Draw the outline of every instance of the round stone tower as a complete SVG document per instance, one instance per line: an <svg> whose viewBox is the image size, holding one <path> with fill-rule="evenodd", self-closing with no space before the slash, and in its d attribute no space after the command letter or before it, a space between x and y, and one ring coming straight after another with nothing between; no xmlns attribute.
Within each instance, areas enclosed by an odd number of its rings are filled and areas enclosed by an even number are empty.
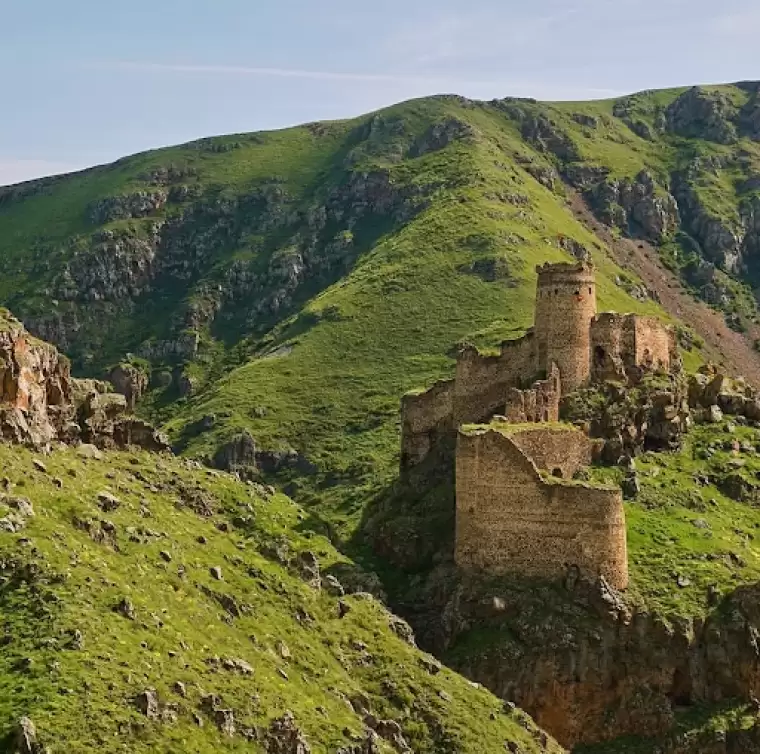
<svg viewBox="0 0 760 754"><path fill-rule="evenodd" d="M537 267L538 275L534 330L538 348L539 368L547 374L552 363L556 363L560 371L561 390L563 395L571 392L588 381L591 367L590 340L590 327L592 318L596 315L596 294L594 265L589 262L545 264Z"/></svg>

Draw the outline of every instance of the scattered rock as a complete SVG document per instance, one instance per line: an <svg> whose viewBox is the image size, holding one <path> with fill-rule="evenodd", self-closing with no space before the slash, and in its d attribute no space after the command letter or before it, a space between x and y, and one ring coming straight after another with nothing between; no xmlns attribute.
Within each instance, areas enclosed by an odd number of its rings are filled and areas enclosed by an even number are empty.
<svg viewBox="0 0 760 754"><path fill-rule="evenodd" d="M408 644L416 648L416 643L413 631L407 622L401 618L395 615L390 615L389 620L389 626L396 635Z"/></svg>
<svg viewBox="0 0 760 754"><path fill-rule="evenodd" d="M136 615L134 606L129 598L125 597L114 607L114 611L120 614L124 617L130 620L136 620Z"/></svg>
<svg viewBox="0 0 760 754"><path fill-rule="evenodd" d="M299 574L304 581L316 590L321 589L322 584L320 574L319 562L315 554L310 551L304 551L298 554L297 563Z"/></svg>
<svg viewBox="0 0 760 754"><path fill-rule="evenodd" d="M76 452L81 458L96 460L102 460L104 456L101 450L99 450L94 444L84 443L77 447Z"/></svg>
<svg viewBox="0 0 760 754"><path fill-rule="evenodd" d="M311 748L302 732L297 726L292 712L286 711L283 716L272 721L265 736L265 749L268 754L311 754Z"/></svg>
<svg viewBox="0 0 760 754"><path fill-rule="evenodd" d="M45 749L38 741L36 727L30 718L23 716L17 724L13 742L15 747L14 754L44 754Z"/></svg>
<svg viewBox="0 0 760 754"><path fill-rule="evenodd" d="M230 709L215 709L213 713L215 723L220 731L225 735L229 737L234 737L236 730L234 711Z"/></svg>
<svg viewBox="0 0 760 754"><path fill-rule="evenodd" d="M107 491L100 491L97 496L99 507L105 512L109 512L118 509L121 505L121 501L111 493Z"/></svg>
<svg viewBox="0 0 760 754"><path fill-rule="evenodd" d="M19 515L25 518L29 518L34 516L34 510L31 502L27 498L14 496L4 497L0 497L0 502L7 504L9 508L18 512Z"/></svg>
<svg viewBox="0 0 760 754"><path fill-rule="evenodd" d="M621 488L625 499L634 499L639 495L641 488L639 478L637 472L627 473L621 484Z"/></svg>
<svg viewBox="0 0 760 754"><path fill-rule="evenodd" d="M210 573L213 578L217 580L223 580L222 570L220 566L215 566L210 568Z"/></svg>
<svg viewBox="0 0 760 754"><path fill-rule="evenodd" d="M137 695L134 700L136 708L149 719L159 719L159 704L157 695L155 689L147 689Z"/></svg>

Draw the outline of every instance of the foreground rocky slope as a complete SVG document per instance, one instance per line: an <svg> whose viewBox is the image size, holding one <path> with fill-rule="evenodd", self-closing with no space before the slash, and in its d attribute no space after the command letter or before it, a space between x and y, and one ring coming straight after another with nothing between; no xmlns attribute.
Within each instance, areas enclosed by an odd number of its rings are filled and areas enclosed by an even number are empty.
<svg viewBox="0 0 760 754"><path fill-rule="evenodd" d="M364 589L377 587L377 580L337 553L325 538L304 528L306 513L273 489L137 446L163 450L160 436L146 423L123 414L125 397L104 392L105 386L73 380L67 361L53 346L33 338L6 312L0 330L3 371L0 518L0 733L3 750L18 754L63 751L249 750L283 754L480 751L484 741L491 750L561 751L525 716L451 672L417 649L412 630Z"/></svg>
<svg viewBox="0 0 760 754"><path fill-rule="evenodd" d="M4 492L0 496L0 636L0 729L8 752L160 751L354 752L426 751L431 752L522 751L560 751L528 718L446 669L416 648L409 627L361 589L361 574L322 538L298 531L306 515L289 500L260 486L244 485L226 474L205 470L192 462L142 452L108 451L102 459L93 458L87 447L58 449L44 457L24 448L0 445ZM18 722L26 716L36 729L37 748L22 742Z"/></svg>

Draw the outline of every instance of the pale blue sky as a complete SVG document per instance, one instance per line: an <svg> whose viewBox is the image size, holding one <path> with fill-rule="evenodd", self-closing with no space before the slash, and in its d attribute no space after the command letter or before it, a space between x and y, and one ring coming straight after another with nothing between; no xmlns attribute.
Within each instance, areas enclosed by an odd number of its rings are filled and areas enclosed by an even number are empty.
<svg viewBox="0 0 760 754"><path fill-rule="evenodd" d="M552 99L601 98L646 88L760 78L760 4L755 0L471 0L383 0L371 3L343 0L276 0L129 0L120 4L98 0L0 0L0 185L108 161L142 150L214 134L275 128L313 120L353 116L411 97L449 91L483 99L513 95Z"/></svg>

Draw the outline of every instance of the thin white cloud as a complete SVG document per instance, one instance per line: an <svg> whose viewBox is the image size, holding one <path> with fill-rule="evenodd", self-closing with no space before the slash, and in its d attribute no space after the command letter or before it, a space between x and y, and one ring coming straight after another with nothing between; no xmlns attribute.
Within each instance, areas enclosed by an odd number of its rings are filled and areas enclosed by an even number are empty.
<svg viewBox="0 0 760 754"><path fill-rule="evenodd" d="M411 74L385 74L330 71L261 67L194 64L180 64L134 61L100 62L97 67L131 71L197 74L212 74L226 76L243 76L272 77L329 81L340 81L366 83L410 83L433 84L452 83L451 77L422 76ZM473 83L477 84L490 83L486 81L471 82L454 79L454 83Z"/></svg>
<svg viewBox="0 0 760 754"><path fill-rule="evenodd" d="M268 67L235 66L206 64L181 64L144 61L97 62L97 68L114 70L191 75L274 77L323 81L352 82L370 84L389 84L399 87L397 95L401 98L448 92L483 99L506 96L531 96L543 99L605 98L625 93L618 90L580 86L570 88L547 85L543 82L519 78L509 75L478 79L445 74L431 75L340 72L303 69L288 69Z"/></svg>
<svg viewBox="0 0 760 754"><path fill-rule="evenodd" d="M10 185L37 178L71 172L82 169L86 165L57 161L52 161L40 159L6 159L0 158L0 186Z"/></svg>
<svg viewBox="0 0 760 754"><path fill-rule="evenodd" d="M396 57L416 63L429 64L497 57L505 50L514 50L518 48L531 48L546 38L550 31L569 23L582 12L576 7L562 7L551 13L533 15L528 11L514 13L510 7L509 12L471 12L467 14L450 14L434 19L427 18L417 23L406 23L383 43L386 51Z"/></svg>

